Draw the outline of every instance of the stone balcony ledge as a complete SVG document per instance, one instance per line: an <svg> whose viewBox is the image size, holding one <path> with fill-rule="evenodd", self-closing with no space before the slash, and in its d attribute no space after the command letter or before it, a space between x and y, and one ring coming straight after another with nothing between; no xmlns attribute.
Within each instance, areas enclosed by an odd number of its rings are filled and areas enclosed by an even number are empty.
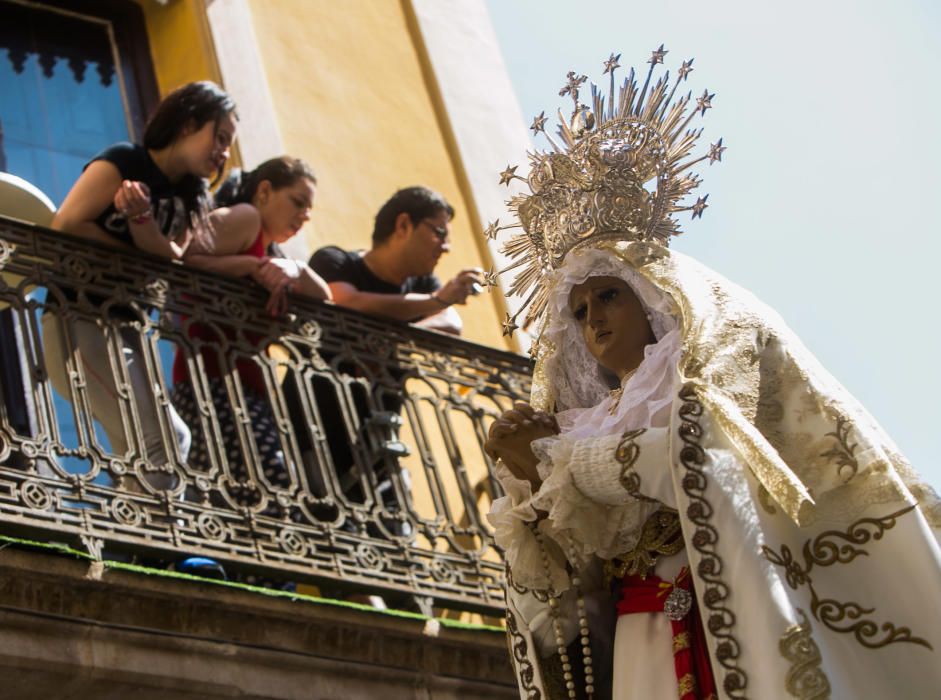
<svg viewBox="0 0 941 700"><path fill-rule="evenodd" d="M516 698L517 689L510 667L504 632L498 628L468 625L401 612L375 610L364 606L297 595L267 592L122 564L100 563L51 546L25 548L10 541L0 547L0 685L7 700L87 698L133 700L233 698L311 700L344 700L357 698L418 699Z"/></svg>

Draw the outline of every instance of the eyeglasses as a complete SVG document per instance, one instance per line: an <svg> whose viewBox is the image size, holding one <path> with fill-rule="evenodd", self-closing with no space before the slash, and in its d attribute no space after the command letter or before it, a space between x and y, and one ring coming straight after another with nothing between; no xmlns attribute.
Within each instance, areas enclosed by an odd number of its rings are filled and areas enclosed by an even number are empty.
<svg viewBox="0 0 941 700"><path fill-rule="evenodd" d="M421 221L428 225L439 240L443 242L447 241L449 236L449 232L447 228L443 226L437 226L426 220Z"/></svg>

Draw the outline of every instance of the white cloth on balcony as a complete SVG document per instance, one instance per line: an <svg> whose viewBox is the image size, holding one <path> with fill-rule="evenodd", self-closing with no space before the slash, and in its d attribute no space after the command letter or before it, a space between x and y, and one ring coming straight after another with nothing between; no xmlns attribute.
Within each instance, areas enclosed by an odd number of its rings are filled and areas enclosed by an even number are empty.
<svg viewBox="0 0 941 700"><path fill-rule="evenodd" d="M180 479L171 473L157 469L167 464L185 464L190 450L191 434L188 426L169 402L164 402L172 432L169 437L176 442L177 455L167 455L156 396L161 389L148 375L139 332L130 328L116 328L116 345L110 344L104 328L86 320L69 320L68 339L63 328L65 322L52 311L42 315L44 359L47 372L53 388L69 401L73 403L73 390L68 373L80 367L85 380L84 388L93 419L101 424L110 443L111 453L119 457L126 455L131 444L143 452L137 454L156 469L145 469L141 476L152 489L162 490L180 487ZM116 350L115 361L122 364L127 375L131 401L125 402L115 380L111 362L113 346ZM130 416L122 412L122 401L125 412L136 411L141 427L141 435L129 440L125 425L127 420L133 426Z"/></svg>

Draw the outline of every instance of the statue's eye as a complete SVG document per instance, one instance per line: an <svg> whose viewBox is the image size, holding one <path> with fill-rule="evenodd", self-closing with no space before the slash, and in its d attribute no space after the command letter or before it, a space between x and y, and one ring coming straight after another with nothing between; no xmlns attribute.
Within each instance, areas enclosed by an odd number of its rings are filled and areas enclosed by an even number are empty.
<svg viewBox="0 0 941 700"><path fill-rule="evenodd" d="M585 304L581 304L573 310L573 314L574 318L578 321L582 321L586 316L587 311L587 307Z"/></svg>
<svg viewBox="0 0 941 700"><path fill-rule="evenodd" d="M602 291L599 295L599 297L602 301L607 302L611 301L617 297L619 292L616 288L609 288Z"/></svg>

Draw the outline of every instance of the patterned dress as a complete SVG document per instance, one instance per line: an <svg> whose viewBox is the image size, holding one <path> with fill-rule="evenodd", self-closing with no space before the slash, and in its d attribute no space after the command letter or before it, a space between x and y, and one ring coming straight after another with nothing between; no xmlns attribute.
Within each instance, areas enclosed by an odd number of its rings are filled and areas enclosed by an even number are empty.
<svg viewBox="0 0 941 700"><path fill-rule="evenodd" d="M251 508L257 506L267 493L268 501L260 514L276 517L284 515L267 488L255 480L246 464L250 446L244 444L226 383L225 370L219 358L226 350L227 341L234 339L234 329L222 329L225 337L220 338L217 331L204 325L192 323L187 330L188 337L212 344L201 349L201 356L221 437L221 457L227 466L228 479L219 485L234 505ZM260 460L260 476L274 489L290 488L291 481L277 427L268 399L264 377L259 366L250 359L239 358L233 363L241 386L250 429L250 435ZM171 391L172 402L193 433L193 446L189 455L189 468L196 473L210 473L212 465L210 451L216 441L207 437L184 354L177 348L173 369L174 386ZM266 255L260 231L251 247L241 254L259 257ZM253 343L261 342L261 338L246 334Z"/></svg>

